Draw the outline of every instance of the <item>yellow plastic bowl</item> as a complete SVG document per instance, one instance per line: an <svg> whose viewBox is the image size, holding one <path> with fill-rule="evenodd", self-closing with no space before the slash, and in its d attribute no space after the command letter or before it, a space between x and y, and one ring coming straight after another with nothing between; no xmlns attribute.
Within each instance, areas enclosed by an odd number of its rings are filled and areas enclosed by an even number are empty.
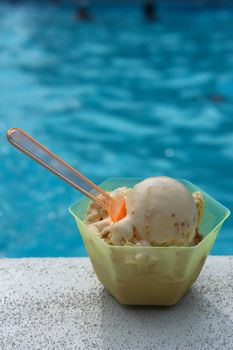
<svg viewBox="0 0 233 350"><path fill-rule="evenodd" d="M217 235L223 223L230 214L229 210L191 183L185 180L179 180L190 192L201 191L204 197L205 202L205 206L200 230L204 237L198 245L190 247L152 247L130 246L112 246L107 244L101 239L89 228L83 222L87 207L90 202L88 199L83 197L69 208L70 212L74 217L79 229L97 276L105 287L120 303L130 305L171 305L177 303L192 285L196 280L215 241ZM122 186L131 187L143 179L115 178L109 178L99 186L106 190L110 191Z"/></svg>

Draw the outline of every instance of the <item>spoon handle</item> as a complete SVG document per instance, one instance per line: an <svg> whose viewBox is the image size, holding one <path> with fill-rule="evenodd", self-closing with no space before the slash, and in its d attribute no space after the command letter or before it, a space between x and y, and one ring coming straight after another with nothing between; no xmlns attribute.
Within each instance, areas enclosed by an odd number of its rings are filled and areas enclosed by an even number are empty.
<svg viewBox="0 0 233 350"><path fill-rule="evenodd" d="M109 209L109 205L112 199L107 193L95 184L56 155L50 151L29 135L20 129L16 128L11 128L13 129L8 130L7 135L8 140L11 144L46 168L50 171L55 174L88 197L107 209ZM102 201L96 197L97 194L103 194L106 200Z"/></svg>

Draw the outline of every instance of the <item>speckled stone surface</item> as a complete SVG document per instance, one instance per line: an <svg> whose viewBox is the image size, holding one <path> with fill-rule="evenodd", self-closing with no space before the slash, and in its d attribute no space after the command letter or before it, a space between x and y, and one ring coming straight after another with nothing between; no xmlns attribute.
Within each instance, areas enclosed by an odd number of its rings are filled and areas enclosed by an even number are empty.
<svg viewBox="0 0 233 350"><path fill-rule="evenodd" d="M145 350L156 349L233 349L233 257L209 257L198 280L187 294L175 307L128 307L118 304L101 285L97 280L88 258L67 259L0 259L0 350L6 350L21 349L26 350L65 349L97 349L122 350L141 349Z"/></svg>

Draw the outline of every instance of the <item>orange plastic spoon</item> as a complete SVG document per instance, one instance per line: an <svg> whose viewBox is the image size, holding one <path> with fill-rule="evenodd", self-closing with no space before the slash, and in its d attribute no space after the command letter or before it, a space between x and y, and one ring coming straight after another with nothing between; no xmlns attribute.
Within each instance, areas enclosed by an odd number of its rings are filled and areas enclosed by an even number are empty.
<svg viewBox="0 0 233 350"><path fill-rule="evenodd" d="M113 199L110 195L64 161L46 148L22 130L17 128L8 129L7 136L8 140L11 144L49 170L61 178L75 188L107 210L113 222L118 221L126 216L126 208L124 199L120 200ZM97 196L98 194L103 194L99 199Z"/></svg>

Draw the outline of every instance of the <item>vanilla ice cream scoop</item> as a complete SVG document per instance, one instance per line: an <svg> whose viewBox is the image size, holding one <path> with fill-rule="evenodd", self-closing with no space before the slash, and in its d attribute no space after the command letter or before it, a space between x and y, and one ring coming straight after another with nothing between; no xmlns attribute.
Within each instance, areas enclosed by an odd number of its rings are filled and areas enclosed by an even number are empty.
<svg viewBox="0 0 233 350"><path fill-rule="evenodd" d="M188 246L192 245L196 234L197 226L199 225L203 208L203 200L200 193L191 194L185 187L185 186L176 180L168 177L151 177L135 185L132 189L120 188L110 194L112 195L123 196L126 203L127 216L114 224L107 214L102 216L102 220L96 221L91 223L98 232L101 237L106 239L110 244L117 245L131 245L138 244L148 246ZM93 211L89 210L89 217Z"/></svg>

